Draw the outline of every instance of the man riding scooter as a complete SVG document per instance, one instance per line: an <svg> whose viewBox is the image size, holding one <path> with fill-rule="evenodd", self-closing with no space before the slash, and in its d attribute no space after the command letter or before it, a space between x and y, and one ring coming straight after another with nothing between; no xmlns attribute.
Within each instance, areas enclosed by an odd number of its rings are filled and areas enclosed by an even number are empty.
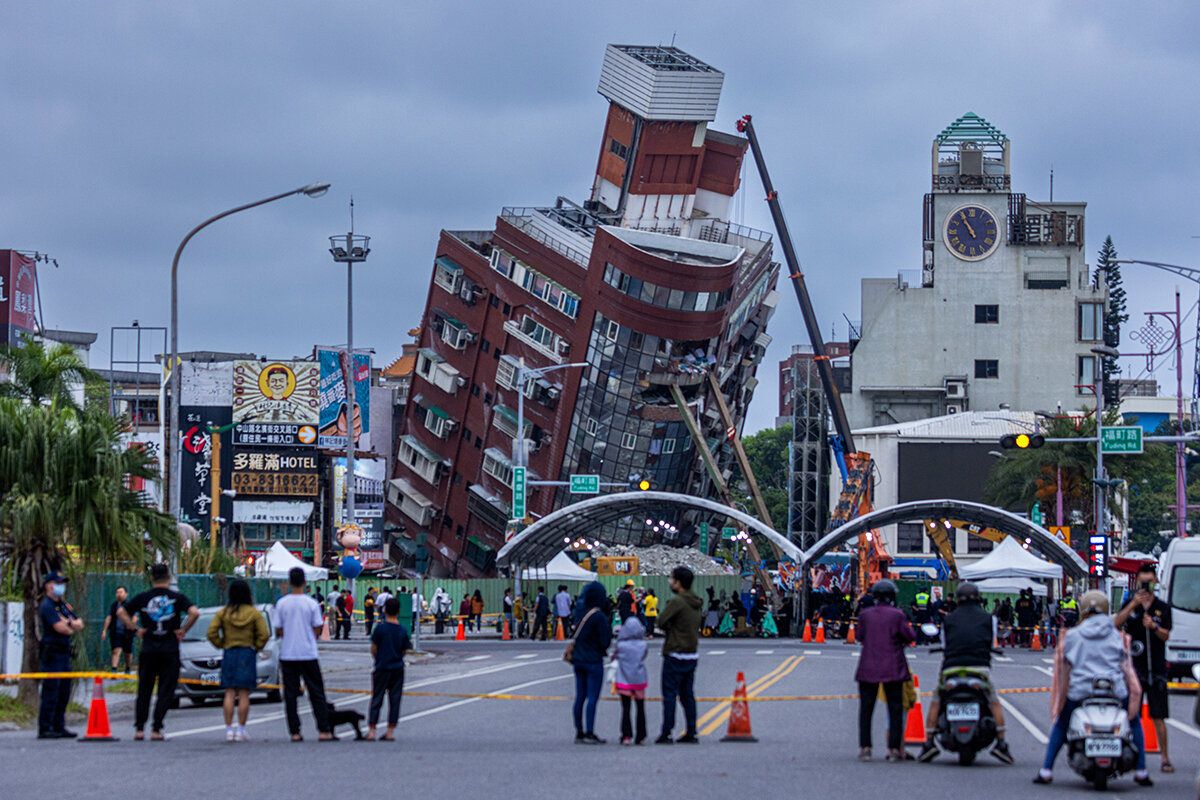
<svg viewBox="0 0 1200 800"><path fill-rule="evenodd" d="M944 655L938 690L932 698L926 721L927 738L918 760L924 762L932 761L941 751L935 740L940 712L940 698L948 677L966 668L984 681L987 698L996 727L996 742L989 752L1004 764L1012 764L1014 760L1005 740L1005 719L996 692L990 681L991 651L993 640L992 616L981 608L981 596L978 588L974 583L964 582L956 590L957 608L946 616L943 629Z"/></svg>

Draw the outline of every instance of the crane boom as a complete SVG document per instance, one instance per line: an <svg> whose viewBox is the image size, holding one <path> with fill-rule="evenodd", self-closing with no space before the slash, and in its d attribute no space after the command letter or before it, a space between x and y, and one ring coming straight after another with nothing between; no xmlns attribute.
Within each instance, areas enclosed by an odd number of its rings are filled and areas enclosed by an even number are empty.
<svg viewBox="0 0 1200 800"><path fill-rule="evenodd" d="M737 129L747 136L783 252L791 281L800 305L824 392L829 403L836 432L844 453L855 453L851 429L833 375L832 368L811 300L776 192L773 187L749 114L737 122Z"/></svg>

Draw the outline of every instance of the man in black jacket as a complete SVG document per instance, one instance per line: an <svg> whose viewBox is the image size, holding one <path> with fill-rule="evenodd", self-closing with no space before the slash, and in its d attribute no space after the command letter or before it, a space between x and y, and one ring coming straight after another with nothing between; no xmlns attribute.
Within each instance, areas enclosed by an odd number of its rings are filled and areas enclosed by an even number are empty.
<svg viewBox="0 0 1200 800"><path fill-rule="evenodd" d="M957 608L946 616L943 628L944 644L944 656L938 689L931 700L926 722L927 739L917 759L923 762L931 761L940 753L935 737L940 711L940 693L944 687L947 671L968 667L985 680L988 699L996 726L996 741L990 753L1005 764L1013 764L1013 758L1005 740L1005 721L996 691L990 680L991 648L993 640L993 624L991 615L982 609L979 588L974 584L965 581L959 585L956 592Z"/></svg>

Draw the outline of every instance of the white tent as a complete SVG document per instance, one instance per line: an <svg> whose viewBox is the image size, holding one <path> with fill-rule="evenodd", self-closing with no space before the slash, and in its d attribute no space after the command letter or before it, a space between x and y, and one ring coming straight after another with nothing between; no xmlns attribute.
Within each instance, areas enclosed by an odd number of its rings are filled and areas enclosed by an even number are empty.
<svg viewBox="0 0 1200 800"><path fill-rule="evenodd" d="M564 551L559 553L543 568L530 568L523 571L522 576L522 581L551 580L559 581L564 580L591 581L597 579L597 574L584 569L577 564Z"/></svg>
<svg viewBox="0 0 1200 800"><path fill-rule="evenodd" d="M991 578L975 582L981 593L1008 594L1018 594L1024 590L1032 590L1034 595L1044 597L1048 595L1048 589L1045 585L1026 578Z"/></svg>
<svg viewBox="0 0 1200 800"><path fill-rule="evenodd" d="M308 564L296 557L280 542L276 541L255 566L255 572L258 577L267 577L273 580L288 580L290 570L295 567L303 568L307 580L324 580L328 578L328 570Z"/></svg>
<svg viewBox="0 0 1200 800"><path fill-rule="evenodd" d="M991 578L1015 578L1060 579L1064 576L1062 567L1039 558L1028 551L1012 537L1005 537L989 555L959 570L960 579L973 581Z"/></svg>

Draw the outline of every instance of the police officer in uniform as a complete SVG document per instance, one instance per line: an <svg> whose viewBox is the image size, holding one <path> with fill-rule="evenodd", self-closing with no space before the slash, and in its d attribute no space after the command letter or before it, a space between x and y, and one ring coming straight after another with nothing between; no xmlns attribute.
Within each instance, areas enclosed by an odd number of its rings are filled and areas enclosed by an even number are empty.
<svg viewBox="0 0 1200 800"><path fill-rule="evenodd" d="M40 646L40 671L47 673L65 673L71 670L71 636L83 629L83 623L64 599L68 580L60 571L54 570L43 578L44 597L39 607L42 635ZM77 734L65 728L64 717L70 697L72 681L67 678L50 678L42 680L38 727L38 739L54 739L75 738Z"/></svg>
<svg viewBox="0 0 1200 800"><path fill-rule="evenodd" d="M1064 627L1070 628L1075 626L1078 621L1078 606L1073 596L1069 595L1059 601L1060 618Z"/></svg>
<svg viewBox="0 0 1200 800"><path fill-rule="evenodd" d="M928 639L920 629L919 626L927 622L932 622L932 612L930 608L930 594L928 590L919 590L915 597L912 609L913 613L913 626L916 632L917 640L917 644L924 644Z"/></svg>

